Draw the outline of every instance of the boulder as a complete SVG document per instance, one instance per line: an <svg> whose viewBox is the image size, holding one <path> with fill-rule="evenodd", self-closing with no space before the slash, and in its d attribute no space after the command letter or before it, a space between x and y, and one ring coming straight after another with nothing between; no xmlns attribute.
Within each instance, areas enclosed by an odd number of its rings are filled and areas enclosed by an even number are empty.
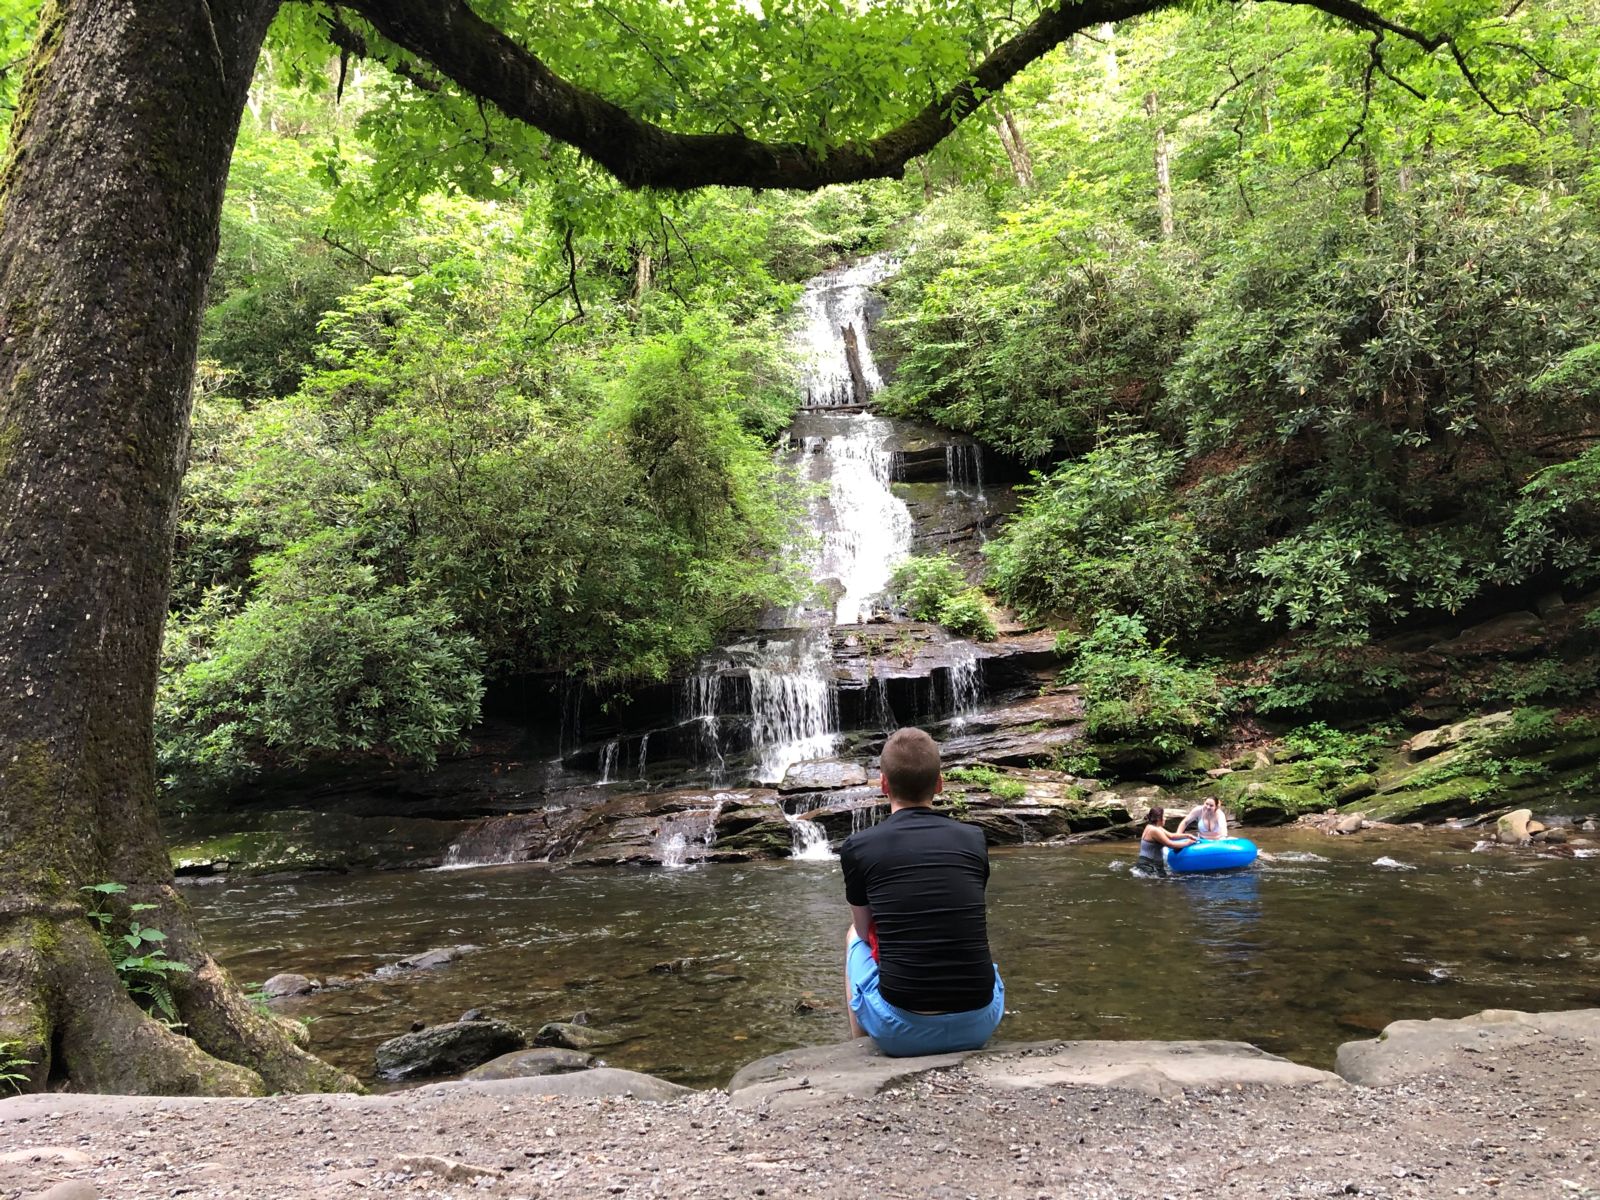
<svg viewBox="0 0 1600 1200"><path fill-rule="evenodd" d="M594 1063L594 1056L585 1052L556 1047L537 1047L504 1054L468 1071L464 1077L468 1081L511 1079L555 1075L590 1069Z"/></svg>
<svg viewBox="0 0 1600 1200"><path fill-rule="evenodd" d="M377 1074L382 1078L394 1080L458 1073L527 1046L527 1040L522 1031L505 1022L491 1019L438 1025L392 1038L380 1044L376 1051Z"/></svg>
<svg viewBox="0 0 1600 1200"><path fill-rule="evenodd" d="M303 975L291 973L280 973L269 978L261 985L261 992L268 1000L306 994L318 989L318 983Z"/></svg>
<svg viewBox="0 0 1600 1200"><path fill-rule="evenodd" d="M1344 816L1334 823L1331 832L1342 835L1360 831L1365 823L1364 813L1353 813Z"/></svg>
<svg viewBox="0 0 1600 1200"><path fill-rule="evenodd" d="M1508 729L1512 723L1512 715L1508 710L1488 714L1421 732L1409 739L1402 748L1412 761L1418 761L1469 742L1486 740Z"/></svg>
<svg viewBox="0 0 1600 1200"><path fill-rule="evenodd" d="M1530 809L1518 809L1500 816L1496 825L1496 840L1502 844L1522 846L1530 843L1531 835L1528 827L1532 814Z"/></svg>

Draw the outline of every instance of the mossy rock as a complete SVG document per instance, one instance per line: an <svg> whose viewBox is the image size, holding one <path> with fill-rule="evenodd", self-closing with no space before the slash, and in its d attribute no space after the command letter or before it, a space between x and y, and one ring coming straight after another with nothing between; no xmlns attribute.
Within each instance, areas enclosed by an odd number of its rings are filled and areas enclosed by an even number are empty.
<svg viewBox="0 0 1600 1200"><path fill-rule="evenodd" d="M1100 764L1103 773L1122 778L1137 777L1155 768L1172 763L1177 756L1150 743L1134 741L1082 743L1073 748L1094 756Z"/></svg>
<svg viewBox="0 0 1600 1200"><path fill-rule="evenodd" d="M1389 791L1346 804L1347 809L1359 808L1370 820L1401 823L1471 815L1495 805L1505 795L1505 781L1493 781L1481 776L1463 775L1426 787Z"/></svg>
<svg viewBox="0 0 1600 1200"><path fill-rule="evenodd" d="M250 875L302 872L343 872L355 869L392 869L438 866L461 829L460 823L419 819L367 818L305 810L284 810L240 817L241 824L255 826L188 839L177 838L170 852L174 871L182 876L226 873Z"/></svg>
<svg viewBox="0 0 1600 1200"><path fill-rule="evenodd" d="M1224 808L1242 822L1254 824L1278 824L1291 822L1303 815L1321 811L1328 806L1327 798L1321 789L1309 785L1273 780L1256 779L1249 782L1237 792L1231 801L1218 796Z"/></svg>

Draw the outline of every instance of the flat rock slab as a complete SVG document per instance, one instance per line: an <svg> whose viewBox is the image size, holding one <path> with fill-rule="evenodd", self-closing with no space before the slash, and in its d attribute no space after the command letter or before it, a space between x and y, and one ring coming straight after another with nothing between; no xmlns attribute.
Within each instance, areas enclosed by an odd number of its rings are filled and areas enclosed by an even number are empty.
<svg viewBox="0 0 1600 1200"><path fill-rule="evenodd" d="M1600 1051L1600 1008L1548 1013L1530 1013L1513 1010L1487 1010L1461 1019L1403 1020L1387 1025L1377 1039L1344 1043L1337 1052L1336 1071L1351 1083L1373 1087L1391 1086L1420 1076L1447 1071L1518 1046L1558 1040L1581 1043L1586 1049Z"/></svg>
<svg viewBox="0 0 1600 1200"><path fill-rule="evenodd" d="M776 1113L831 1104L843 1099L865 1099L926 1072L963 1066L973 1078L995 1088L1085 1087L1114 1088L1165 1098L1175 1097L1188 1088L1346 1086L1340 1076L1294 1063L1241 1042L1069 1041L1028 1044L1001 1044L981 1050L912 1058L888 1058L867 1039L793 1051L758 1060L741 1070L728 1085L735 1108L761 1107Z"/></svg>
<svg viewBox="0 0 1600 1200"><path fill-rule="evenodd" d="M469 1094L498 1097L527 1096L557 1096L580 1099L622 1097L651 1102L668 1102L695 1093L693 1089L638 1072L616 1068L601 1067L560 1075L436 1084L418 1090L418 1094L436 1096L465 1091Z"/></svg>

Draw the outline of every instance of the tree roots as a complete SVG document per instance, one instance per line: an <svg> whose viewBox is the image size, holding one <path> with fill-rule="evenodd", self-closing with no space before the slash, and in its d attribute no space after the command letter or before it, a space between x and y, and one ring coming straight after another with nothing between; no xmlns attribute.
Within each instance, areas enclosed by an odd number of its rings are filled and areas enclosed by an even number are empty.
<svg viewBox="0 0 1600 1200"><path fill-rule="evenodd" d="M168 932L168 955L189 965L192 972L170 977L182 1025L177 1033L145 1013L128 995L94 929L81 912L17 911L0 919L0 1042L11 1044L2 1057L15 1060L23 1091L62 1088L88 1092L146 1094L256 1095L271 1092L359 1090L358 1081L305 1052L302 1027L255 1008L201 946L186 905L169 884L142 898L158 906L149 923Z"/></svg>

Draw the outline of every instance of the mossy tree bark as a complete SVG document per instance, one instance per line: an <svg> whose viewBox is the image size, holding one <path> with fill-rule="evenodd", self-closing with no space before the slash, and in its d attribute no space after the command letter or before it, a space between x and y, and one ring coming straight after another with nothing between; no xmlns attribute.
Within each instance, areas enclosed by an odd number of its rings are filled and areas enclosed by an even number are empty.
<svg viewBox="0 0 1600 1200"><path fill-rule="evenodd" d="M278 0L50 0L27 77L0 185L0 880L0 1039L19 1043L36 1087L58 1080L88 1090L225 1093L353 1086L353 1081L303 1052L285 1025L252 1009L207 954L175 889L154 806L153 693L200 315L213 257L230 154L259 47ZM187 1038L150 1019L129 999L85 914L80 887L111 879L130 885L129 899L158 905L147 921L170 934L169 953L194 970L173 980Z"/></svg>

